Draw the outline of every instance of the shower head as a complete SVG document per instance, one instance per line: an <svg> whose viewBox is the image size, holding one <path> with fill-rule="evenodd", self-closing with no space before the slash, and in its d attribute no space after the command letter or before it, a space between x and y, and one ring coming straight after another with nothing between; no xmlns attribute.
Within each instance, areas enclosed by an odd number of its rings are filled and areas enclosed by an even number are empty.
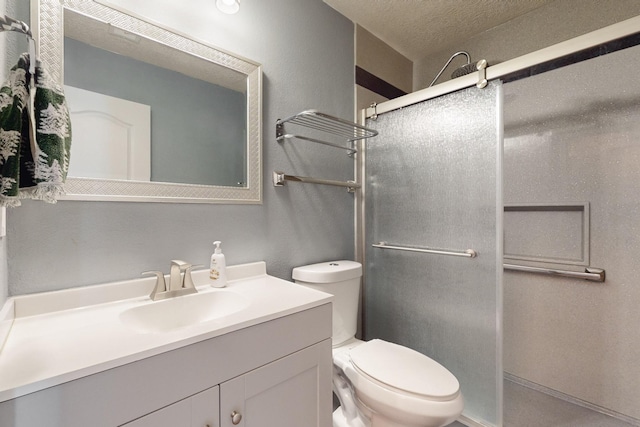
<svg viewBox="0 0 640 427"><path fill-rule="evenodd" d="M460 51L453 54L445 64L438 74L436 76L428 87L433 86L438 79L450 64L454 58L461 55L466 56L467 62L466 64L454 70L451 76L452 79L466 75L471 73L477 71L477 62L471 63L470 56L466 51Z"/></svg>
<svg viewBox="0 0 640 427"><path fill-rule="evenodd" d="M451 77L452 79L460 77L469 74L473 72L478 71L477 66L477 62L473 62L475 63L468 63L458 68L452 72Z"/></svg>

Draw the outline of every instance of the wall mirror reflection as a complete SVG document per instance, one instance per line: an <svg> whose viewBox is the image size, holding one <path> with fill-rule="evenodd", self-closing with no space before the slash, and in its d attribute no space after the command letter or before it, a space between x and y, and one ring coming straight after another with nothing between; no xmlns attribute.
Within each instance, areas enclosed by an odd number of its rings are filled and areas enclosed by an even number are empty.
<svg viewBox="0 0 640 427"><path fill-rule="evenodd" d="M191 39L184 35L143 20L131 13L110 6L108 1L66 1L44 0L40 2L41 29L64 28L63 33L41 37L41 57L64 81L74 133L67 189L69 199L96 200L138 200L143 201L259 203L261 198L260 173L260 96L261 70L258 64ZM52 54L45 58L47 46L55 47L64 52L63 61Z"/></svg>

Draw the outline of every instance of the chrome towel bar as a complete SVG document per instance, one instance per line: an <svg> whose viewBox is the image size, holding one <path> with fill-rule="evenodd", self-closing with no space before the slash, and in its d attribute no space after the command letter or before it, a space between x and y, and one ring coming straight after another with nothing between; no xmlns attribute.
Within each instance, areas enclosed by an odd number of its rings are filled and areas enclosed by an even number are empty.
<svg viewBox="0 0 640 427"><path fill-rule="evenodd" d="M322 140L314 138L299 135L289 134L284 134L277 136L276 141L280 142L291 139L296 139L314 142L320 144L330 146L336 148L343 149L348 151L348 155L352 156L353 154L357 153L357 149L352 147L346 147L339 144L332 143Z"/></svg>
<svg viewBox="0 0 640 427"><path fill-rule="evenodd" d="M519 271L524 272L539 273L558 276L583 279L586 280L598 282L604 282L606 277L605 270L596 268L586 268L584 272L564 270L559 270L547 268L525 266L509 264L504 264L503 266L505 270Z"/></svg>
<svg viewBox="0 0 640 427"><path fill-rule="evenodd" d="M605 282L606 274L604 269L587 267L584 272L577 271L561 270L546 268L525 266L510 264L503 264L503 268L507 270L536 273L581 279L598 282ZM376 244L372 244L372 247L383 249L387 249L416 252L425 253L474 258L477 256L477 252L472 249L468 249L464 251L453 251L437 249L405 246L390 245L385 242L380 242Z"/></svg>
<svg viewBox="0 0 640 427"><path fill-rule="evenodd" d="M272 177L274 186L279 187L284 186L286 181L290 181L297 182L317 184L346 187L349 193L355 192L355 189L361 188L361 185L352 181L340 181L320 179L309 177L290 175L288 175L283 172L274 171Z"/></svg>
<svg viewBox="0 0 640 427"><path fill-rule="evenodd" d="M434 254L454 256L463 257L475 258L477 256L477 252L472 249L467 249L463 251L451 251L438 249L414 247L402 246L390 245L385 242L380 242L377 244L372 244L373 247L383 249L387 249L417 252Z"/></svg>

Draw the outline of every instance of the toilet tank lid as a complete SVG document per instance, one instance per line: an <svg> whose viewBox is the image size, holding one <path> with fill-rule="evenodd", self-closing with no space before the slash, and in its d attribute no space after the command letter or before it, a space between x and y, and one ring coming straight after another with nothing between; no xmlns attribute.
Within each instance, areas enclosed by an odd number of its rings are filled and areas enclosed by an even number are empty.
<svg viewBox="0 0 640 427"><path fill-rule="evenodd" d="M362 276L362 265L358 262L346 260L341 260L337 261L332 261L297 267L293 269L292 277L295 280L311 283L327 283L338 282L358 278Z"/></svg>

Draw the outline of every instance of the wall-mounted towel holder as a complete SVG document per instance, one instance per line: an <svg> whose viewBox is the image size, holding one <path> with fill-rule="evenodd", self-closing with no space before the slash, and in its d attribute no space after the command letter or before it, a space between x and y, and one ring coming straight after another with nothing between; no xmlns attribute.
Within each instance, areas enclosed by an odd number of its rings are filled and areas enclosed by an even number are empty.
<svg viewBox="0 0 640 427"><path fill-rule="evenodd" d="M30 65L29 71L33 76L35 72L35 67L36 61L33 59L37 58L36 44L31 31L29 27L25 22L14 19L5 15L0 17L0 32L11 31L21 33L27 36L28 41L29 45Z"/></svg>
<svg viewBox="0 0 640 427"><path fill-rule="evenodd" d="M30 38L32 38L32 34L30 29L28 25L22 21L20 21L4 15L5 16L0 16L0 31L13 31L21 33L26 35Z"/></svg>
<svg viewBox="0 0 640 427"><path fill-rule="evenodd" d="M355 123L313 110L307 110L282 120L278 119L276 123L276 141L280 143L297 139L316 143L349 151L348 155L352 157L357 152L356 141L376 136L378 132ZM354 181L339 181L292 175L277 171L273 171L273 185L277 187L283 187L287 181L346 187L349 193L354 193L356 189L361 188L361 184ZM347 146L304 135L291 134L285 133L285 123L298 125L304 128L316 130L322 133L340 137L347 142Z"/></svg>
<svg viewBox="0 0 640 427"><path fill-rule="evenodd" d="M284 119L278 119L276 123L276 141L280 143L289 140L298 139L317 143L349 151L348 155L352 156L358 151L355 147L355 141L375 136L379 133L378 132L352 122L313 110L307 110ZM284 124L289 123L316 130L333 135L345 140L349 145L345 146L323 140L302 135L292 134L285 133Z"/></svg>
<svg viewBox="0 0 640 427"><path fill-rule="evenodd" d="M432 248L422 247L418 247L402 245L391 245L386 242L378 242L380 243L370 245L373 247L383 249L387 249L432 254L453 256L473 258L477 257L477 253L474 249L458 250L448 250Z"/></svg>
<svg viewBox="0 0 640 427"><path fill-rule="evenodd" d="M284 186L286 181L299 182L335 186L346 187L348 192L353 193L356 189L361 188L361 185L353 181L340 181L320 179L309 177L290 175L286 174L283 172L273 171L273 182L274 186L279 187Z"/></svg>

